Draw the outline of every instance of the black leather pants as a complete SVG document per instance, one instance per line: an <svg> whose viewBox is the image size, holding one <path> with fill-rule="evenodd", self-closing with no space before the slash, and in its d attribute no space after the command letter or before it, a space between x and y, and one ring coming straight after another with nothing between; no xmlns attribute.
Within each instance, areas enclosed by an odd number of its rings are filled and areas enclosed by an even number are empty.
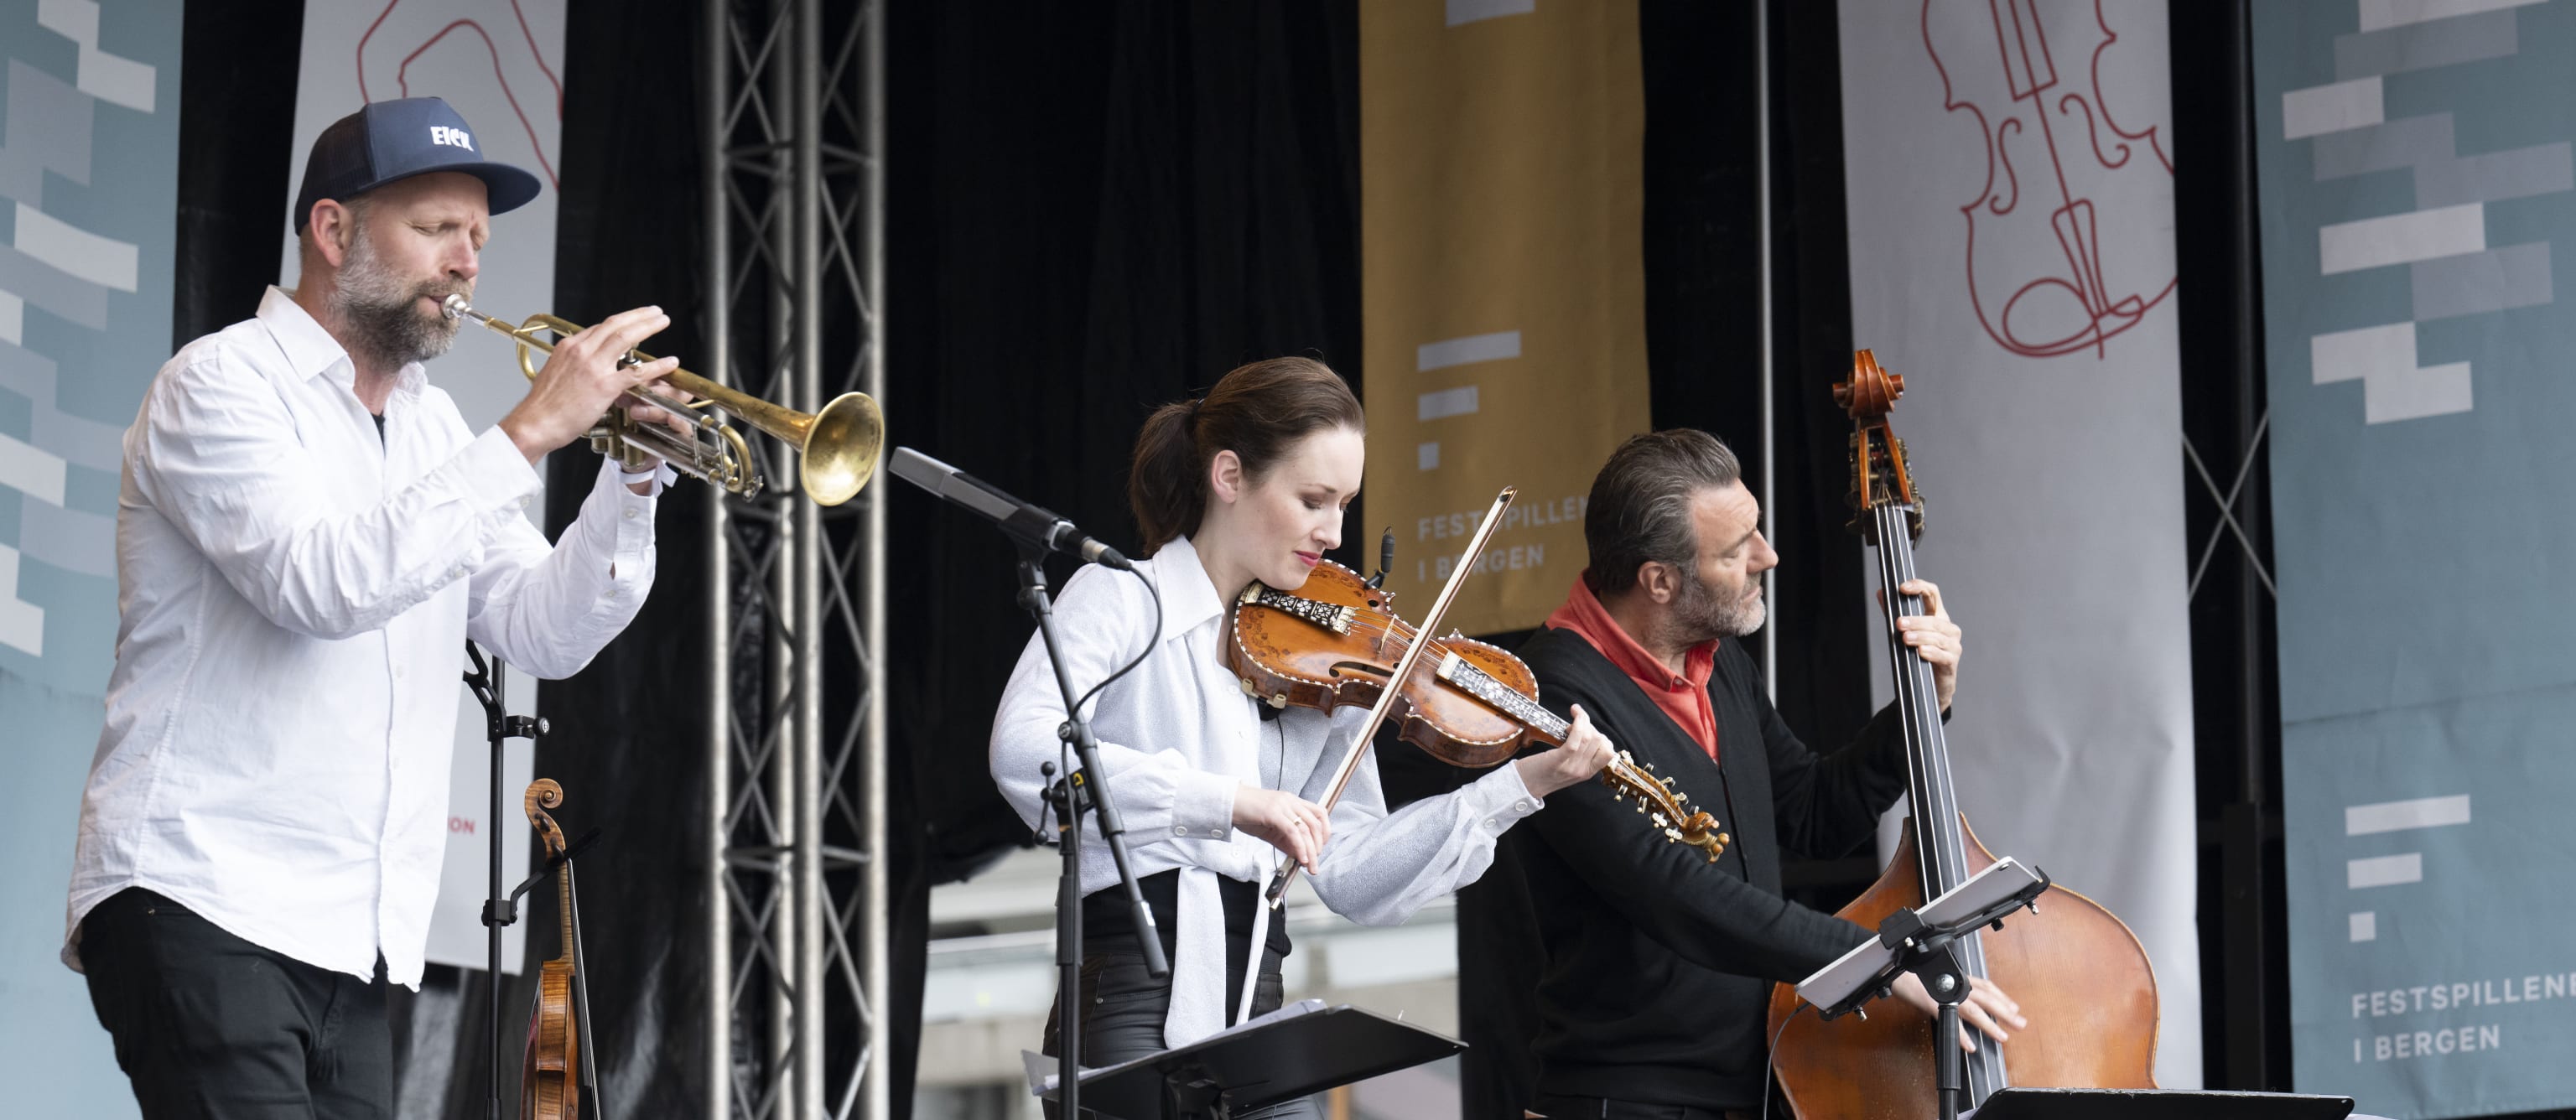
<svg viewBox="0 0 2576 1120"><path fill-rule="evenodd" d="M1113 1065L1165 1050L1163 1033L1170 1000L1169 979L1158 981L1148 975L1141 956L1131 951L1087 949L1081 972L1082 1038L1080 1061L1086 1069ZM1278 1009L1282 1003L1281 954L1265 951L1251 1009L1256 1016ZM1322 1120L1321 1108L1313 1098L1304 1098L1237 1115L1243 1120ZM1055 1011L1050 1011L1042 1052L1051 1056L1058 1053L1059 1025ZM1060 1114L1051 1103L1045 1113L1052 1120Z"/></svg>

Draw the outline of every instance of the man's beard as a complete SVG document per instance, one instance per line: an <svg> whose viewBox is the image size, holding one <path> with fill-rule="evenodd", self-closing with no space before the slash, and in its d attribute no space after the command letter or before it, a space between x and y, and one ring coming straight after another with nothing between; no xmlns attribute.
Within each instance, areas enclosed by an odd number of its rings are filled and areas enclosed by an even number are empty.
<svg viewBox="0 0 2576 1120"><path fill-rule="evenodd" d="M408 283L376 254L362 227L338 276L332 300L342 327L344 345L355 355L381 367L396 367L441 356L451 346L460 324L441 315L422 315L415 302L423 296L441 302L448 294L471 294L467 283L438 278L415 284Z"/></svg>
<svg viewBox="0 0 2576 1120"><path fill-rule="evenodd" d="M1713 640L1747 635L1759 629L1765 621L1765 604L1757 594L1725 597L1687 566L1678 569L1681 582L1680 593L1666 617L1674 648L1689 648Z"/></svg>

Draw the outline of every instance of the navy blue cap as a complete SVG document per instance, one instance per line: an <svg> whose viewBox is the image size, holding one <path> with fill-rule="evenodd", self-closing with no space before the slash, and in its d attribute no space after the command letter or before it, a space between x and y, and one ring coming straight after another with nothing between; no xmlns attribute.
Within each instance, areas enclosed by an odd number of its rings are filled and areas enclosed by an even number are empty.
<svg viewBox="0 0 2576 1120"><path fill-rule="evenodd" d="M498 215L533 201L541 189L538 178L519 167L483 160L481 144L461 117L439 97L419 97L370 103L329 126L315 139L293 214L294 230L300 235L308 223L314 204L322 199L347 200L384 184L438 170L477 176L487 185L489 213Z"/></svg>

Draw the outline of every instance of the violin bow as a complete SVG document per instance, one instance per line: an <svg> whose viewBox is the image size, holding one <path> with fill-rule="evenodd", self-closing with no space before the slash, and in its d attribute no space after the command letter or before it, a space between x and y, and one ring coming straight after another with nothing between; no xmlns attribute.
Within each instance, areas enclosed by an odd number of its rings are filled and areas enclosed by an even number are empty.
<svg viewBox="0 0 2576 1120"><path fill-rule="evenodd" d="M1321 807L1329 815L1390 712L1426 649L1437 640L1432 637L1499 524L1504 513L1516 497L1516 487L1504 487L1462 551L1462 560L1415 629L1415 636L1399 659L1382 694L1372 706L1364 728L1340 762ZM1266 893L1266 902L1273 908L1279 907L1301 866L1293 860L1285 863L1273 876Z"/></svg>

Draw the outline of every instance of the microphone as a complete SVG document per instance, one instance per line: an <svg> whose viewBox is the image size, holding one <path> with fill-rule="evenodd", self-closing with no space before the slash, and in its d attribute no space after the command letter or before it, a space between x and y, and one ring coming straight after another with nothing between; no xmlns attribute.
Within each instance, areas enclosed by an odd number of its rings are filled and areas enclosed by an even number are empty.
<svg viewBox="0 0 2576 1120"><path fill-rule="evenodd" d="M1009 536L1028 545L1121 570L1134 570L1130 561L1117 551L1085 534L1068 521L1053 512L1014 497L947 464L906 447L897 447L888 460L888 471L942 499L990 519Z"/></svg>

